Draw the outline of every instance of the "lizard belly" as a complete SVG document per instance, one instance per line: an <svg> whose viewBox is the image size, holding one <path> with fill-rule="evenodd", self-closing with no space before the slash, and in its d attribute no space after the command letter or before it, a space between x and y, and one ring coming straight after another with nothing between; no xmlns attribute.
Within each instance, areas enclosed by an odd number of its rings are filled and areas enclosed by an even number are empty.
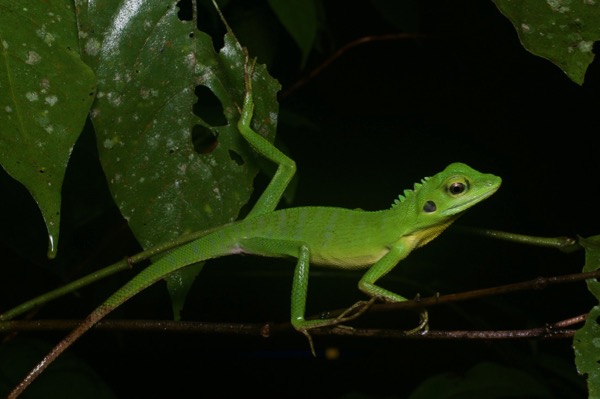
<svg viewBox="0 0 600 399"><path fill-rule="evenodd" d="M389 250L386 248L382 248L378 251L374 251L369 253L352 253L352 251L337 252L327 251L317 251L311 253L310 261L317 265L348 269L361 269L369 267L381 259Z"/></svg>

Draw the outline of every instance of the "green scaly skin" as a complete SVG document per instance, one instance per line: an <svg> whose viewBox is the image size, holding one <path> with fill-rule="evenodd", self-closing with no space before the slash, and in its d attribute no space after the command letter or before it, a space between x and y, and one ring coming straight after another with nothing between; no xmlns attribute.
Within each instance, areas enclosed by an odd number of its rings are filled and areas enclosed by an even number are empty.
<svg viewBox="0 0 600 399"><path fill-rule="evenodd" d="M270 257L290 257L298 259L293 278L291 308L291 322L295 329L303 333L310 339L309 329L335 325L353 318L348 311L336 318L313 320L305 320L305 307L310 264L340 269L367 269L358 284L358 288L373 299L378 298L391 302L406 301L404 297L376 285L377 281L389 272L415 249L424 245L436 237L469 208L492 195L500 187L501 179L491 174L483 174L462 163L453 163L441 172L416 184L397 199L390 209L374 212L327 207L303 207L273 211L295 171L295 163L250 128L253 108L251 89L252 64L248 64L246 71L247 90L238 125L240 132L258 153L278 164L278 169L270 184L246 219L223 227L172 251L144 270L111 296L85 319L77 328L55 347L8 397L15 398L57 357L87 330L113 310L149 286L161 280L174 271L198 262L234 254L249 254Z"/></svg>

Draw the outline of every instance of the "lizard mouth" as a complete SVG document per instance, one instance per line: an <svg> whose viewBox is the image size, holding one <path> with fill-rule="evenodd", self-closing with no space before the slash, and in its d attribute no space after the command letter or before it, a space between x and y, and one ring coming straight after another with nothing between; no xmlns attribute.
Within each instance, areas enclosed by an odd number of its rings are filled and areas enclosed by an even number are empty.
<svg viewBox="0 0 600 399"><path fill-rule="evenodd" d="M488 190L477 196L473 197L466 201L455 205L440 213L444 216L449 216L457 214L462 212L469 208L473 205L489 197L496 192L500 185L498 185L492 189Z"/></svg>

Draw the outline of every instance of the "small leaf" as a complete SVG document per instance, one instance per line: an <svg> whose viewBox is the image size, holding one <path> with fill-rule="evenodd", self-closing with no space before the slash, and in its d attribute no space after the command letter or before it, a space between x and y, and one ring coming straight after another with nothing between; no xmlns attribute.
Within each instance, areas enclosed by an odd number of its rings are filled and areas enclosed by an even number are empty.
<svg viewBox="0 0 600 399"><path fill-rule="evenodd" d="M301 66L304 65L312 48L317 32L317 15L314 1L310 0L268 0L269 5L285 28L292 37L300 49L302 56Z"/></svg>
<svg viewBox="0 0 600 399"><path fill-rule="evenodd" d="M407 32L415 32L419 30L420 16L421 18L419 0L406 0L400 1L378 0L371 0L372 6L376 9L383 19L389 22L402 31Z"/></svg>
<svg viewBox="0 0 600 399"><path fill-rule="evenodd" d="M577 84L583 84L587 68L594 58L593 49L594 42L600 39L600 2L586 0L576 1L500 0L493 1L500 11L512 22L524 47L533 54L548 59L564 71Z"/></svg>
<svg viewBox="0 0 600 399"><path fill-rule="evenodd" d="M95 79L92 70L82 62L78 54L77 30L71 1L59 0L40 2L20 2L0 0L0 162L7 173L24 185L33 196L39 207L46 224L49 240L48 257L54 257L57 249L60 223L61 189L68 161L74 144L83 128L95 91Z"/></svg>
<svg viewBox="0 0 600 399"><path fill-rule="evenodd" d="M575 362L579 373L587 375L588 390L590 398L596 398L600 397L600 326L600 305L595 305L588 314L585 325L576 332L573 341L573 346L575 354ZM582 272L590 272L600 269L600 235L587 238L580 238L579 242L585 248L585 264ZM591 279L586 281L589 290L600 302L600 283L595 279Z"/></svg>
<svg viewBox="0 0 600 399"><path fill-rule="evenodd" d="M171 300L174 320L179 321L181 318L181 312L184 306L187 295L195 279L202 269L204 265L204 262L200 263L197 263L188 267L179 270L178 273L173 273L166 277L167 288L169 292Z"/></svg>
<svg viewBox="0 0 600 399"><path fill-rule="evenodd" d="M442 373L427 379L410 394L409 399L423 399L427 398L446 399L458 398L463 399L492 398L508 398L512 397L521 398L525 397L532 398L553 398L553 394L533 377L521 370L503 366L488 362L484 362L474 366L463 375L452 373Z"/></svg>

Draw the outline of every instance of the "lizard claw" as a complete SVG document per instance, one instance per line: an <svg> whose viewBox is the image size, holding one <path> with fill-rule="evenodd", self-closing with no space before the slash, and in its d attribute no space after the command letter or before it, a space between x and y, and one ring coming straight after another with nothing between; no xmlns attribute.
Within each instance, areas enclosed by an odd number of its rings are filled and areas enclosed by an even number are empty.
<svg viewBox="0 0 600 399"><path fill-rule="evenodd" d="M308 340L312 356L316 358L317 357L316 354L312 337L306 328L301 330L298 330L304 335L305 335Z"/></svg>

